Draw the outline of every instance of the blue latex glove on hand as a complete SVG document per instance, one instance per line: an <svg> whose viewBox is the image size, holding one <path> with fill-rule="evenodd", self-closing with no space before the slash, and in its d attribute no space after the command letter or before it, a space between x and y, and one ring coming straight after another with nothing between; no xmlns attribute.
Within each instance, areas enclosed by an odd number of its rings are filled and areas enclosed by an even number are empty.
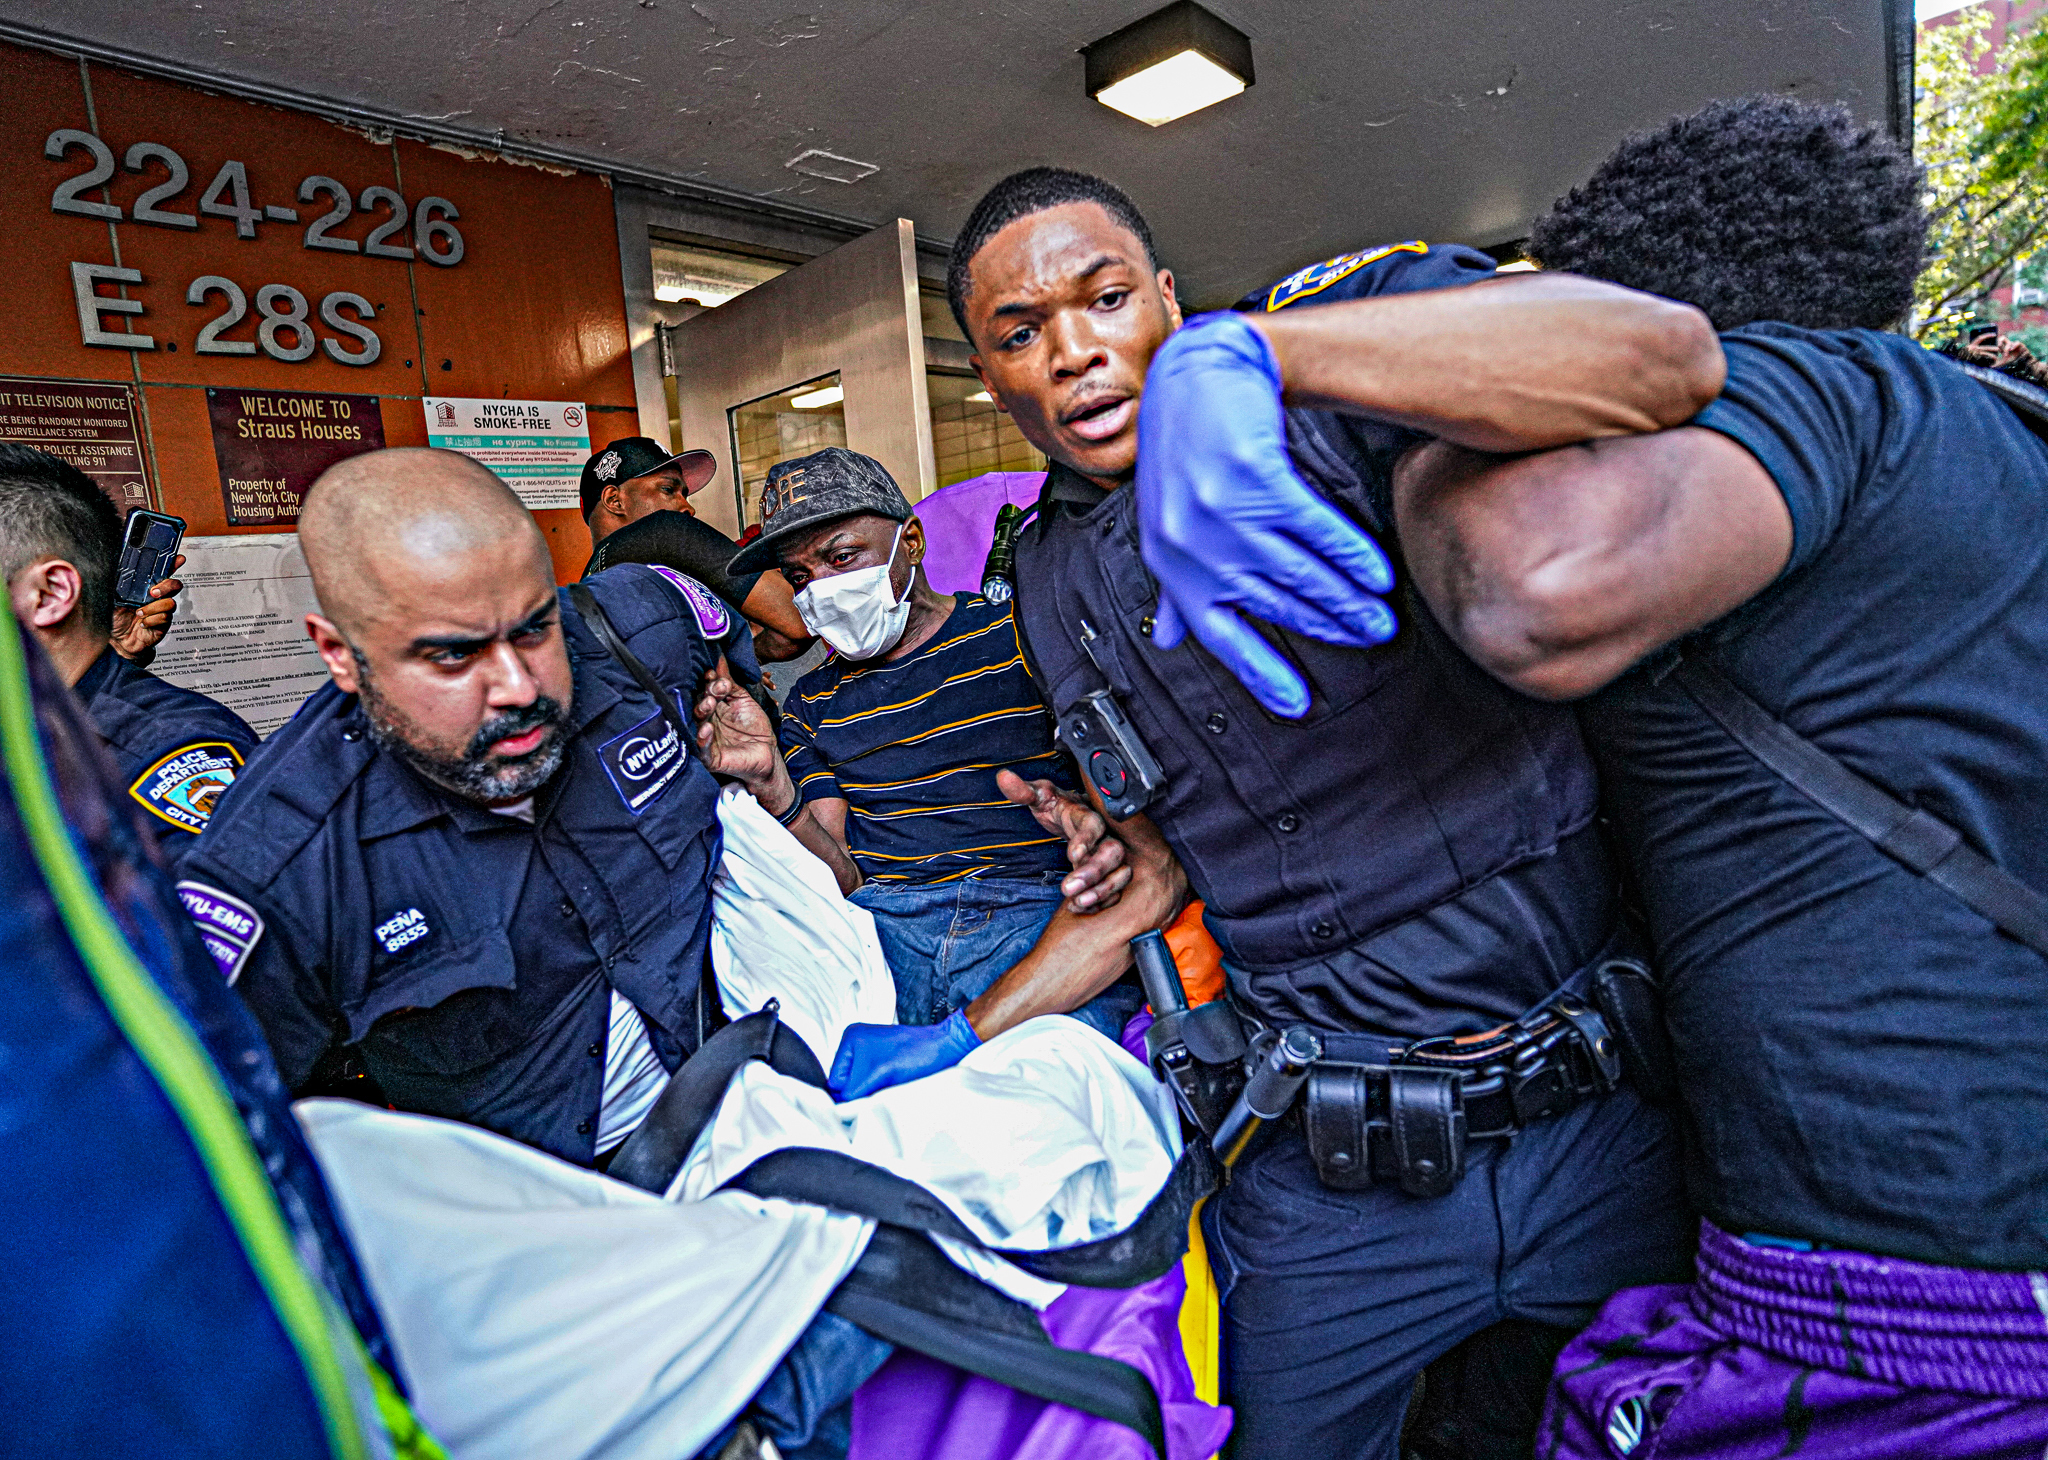
<svg viewBox="0 0 2048 1460"><path fill-rule="evenodd" d="M1152 641L1162 649L1175 647L1189 630L1273 713L1293 719L1307 713L1310 693L1298 672L1245 621L1248 616L1342 647L1382 644L1395 633L1395 616L1381 597L1393 588L1393 570L1378 544L1309 487L1293 469L1286 447L1279 367L1263 334L1241 314L1217 313L1198 317L1168 339L1151 361L1140 405L1137 492L1143 558L1161 586Z"/></svg>
<svg viewBox="0 0 2048 1460"><path fill-rule="evenodd" d="M982 1043L962 1011L956 1011L938 1025L882 1025L855 1023L846 1028L826 1084L838 1100L855 1099L950 1068Z"/></svg>

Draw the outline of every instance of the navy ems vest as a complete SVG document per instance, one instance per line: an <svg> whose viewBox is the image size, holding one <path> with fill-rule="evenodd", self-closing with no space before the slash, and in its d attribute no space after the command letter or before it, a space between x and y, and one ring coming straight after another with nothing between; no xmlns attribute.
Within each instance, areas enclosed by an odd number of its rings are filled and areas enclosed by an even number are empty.
<svg viewBox="0 0 2048 1460"><path fill-rule="evenodd" d="M1140 557L1132 487L1108 495L1058 464L1018 548L1016 608L1027 655L1057 716L1092 690L1109 687L1163 769L1167 787L1148 812L1183 864L1230 966L1234 993L1262 1018L1412 1038L1482 1029L1524 1012L1596 955L1614 926L1614 881L1595 829L1595 775L1571 708L1537 702L1508 689L1465 658L1407 585L1393 536L1387 483L1394 456L1420 437L1325 412L1288 411L1289 449L1306 480L1385 546L1401 577L1392 601L1401 629L1387 645L1350 650L1260 626L1309 682L1312 707L1298 722L1272 717L1193 636L1169 652L1150 642L1157 590ZM1423 259L1440 266L1485 256L1413 244L1389 255L1346 257L1417 275L1410 287L1443 287ZM1082 622L1094 629L1093 660L1082 648ZM1333 287L1314 302L1356 295ZM1379 278L1370 293L1402 287Z"/></svg>

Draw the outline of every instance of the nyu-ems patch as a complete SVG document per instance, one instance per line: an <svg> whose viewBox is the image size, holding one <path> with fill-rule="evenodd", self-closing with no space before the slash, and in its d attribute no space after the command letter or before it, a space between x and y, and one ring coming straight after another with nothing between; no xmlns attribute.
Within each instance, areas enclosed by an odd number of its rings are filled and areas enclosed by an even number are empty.
<svg viewBox="0 0 2048 1460"><path fill-rule="evenodd" d="M718 640L729 630L731 620L724 602L694 578L662 565L646 565L680 591L693 609L699 628L707 639Z"/></svg>
<svg viewBox="0 0 2048 1460"><path fill-rule="evenodd" d="M600 762L628 808L636 817L662 793L688 758L675 728L659 711L599 747Z"/></svg>
<svg viewBox="0 0 2048 1460"><path fill-rule="evenodd" d="M386 953L396 953L428 936L431 930L429 923L419 908L411 907L390 917L376 926L374 932Z"/></svg>
<svg viewBox="0 0 2048 1460"><path fill-rule="evenodd" d="M232 784L244 761L235 747L223 742L198 742L179 748L152 764L129 788L132 797L154 815L183 830L197 834L205 829L221 794Z"/></svg>
<svg viewBox="0 0 2048 1460"><path fill-rule="evenodd" d="M1320 292L1369 264L1398 252L1426 255L1430 247L1420 240L1371 250L1347 254L1309 266L1275 284L1269 293L1265 308L1267 312L1275 311L1298 299Z"/></svg>
<svg viewBox="0 0 2048 1460"><path fill-rule="evenodd" d="M231 986L237 981L264 930L264 920L249 904L216 888L193 881L179 881L175 890L227 984Z"/></svg>

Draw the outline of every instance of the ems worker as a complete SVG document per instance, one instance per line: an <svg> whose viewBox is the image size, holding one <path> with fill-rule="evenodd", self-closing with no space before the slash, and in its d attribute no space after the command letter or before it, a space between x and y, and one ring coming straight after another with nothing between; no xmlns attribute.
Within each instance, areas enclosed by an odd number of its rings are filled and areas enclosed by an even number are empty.
<svg viewBox="0 0 2048 1460"><path fill-rule="evenodd" d="M1171 273L1157 267L1145 223L1127 197L1099 178L1038 168L996 184L958 235L948 290L984 384L1053 467L1017 555L1017 623L1041 687L1064 726L1085 695L1106 690L1161 774L1143 808L1179 858L1225 956L1232 1000L1257 1025L1313 1025L1332 1064L1310 1120L1298 1116L1245 1158L1204 1217L1225 1302L1228 1385L1242 1454L1392 1457L1415 1376L1435 1356L1505 1316L1576 1327L1615 1289L1684 1271L1690 1236L1669 1120L1596 1068L1584 1040L1555 1038L1510 1099L1439 1068L1386 1067L1524 1016L1555 1031L1557 1015L1532 1014L1618 945L1611 873L1593 822L1595 781L1571 714L1509 693L1461 655L1425 613L1404 604L1399 632L1382 609L1374 648L1333 647L1338 625L1301 618L1308 632L1207 624L1231 643L1263 632L1295 696L1268 710L1202 645L1188 642L1138 559L1138 406L1149 360L1181 322ZM1348 371L1490 381L1482 361L1501 346L1612 318L1604 349L1565 352L1531 388L1554 440L1591 435L1612 418L1681 421L1713 385L1714 341L1693 312L1598 286L1487 284L1492 262L1471 250L1416 243L1351 255L1275 284L1258 308L1319 316L1327 374L1303 403L1339 404ZM1145 440L1148 454L1232 428L1252 433L1316 482L1270 531L1313 530L1321 518L1382 522L1390 457L1414 435L1307 408L1282 412L1270 394ZM1380 345L1339 300L1466 284L1474 326ZM1413 412L1409 424L1437 431L1449 423ZM1516 1417L1526 1452L1534 1409Z"/></svg>
<svg viewBox="0 0 2048 1460"><path fill-rule="evenodd" d="M122 655L110 641L118 622L113 599L122 538L120 517L105 495L76 467L31 447L0 443L0 564L16 616L41 642L59 673L78 695L112 755L131 802L141 808L162 852L175 859L206 829L225 791L234 784L259 738L237 714L201 693L166 682Z"/></svg>
<svg viewBox="0 0 2048 1460"><path fill-rule="evenodd" d="M601 1161L637 1126L672 1071L696 1045L710 920L709 884L720 846L714 782L685 739L693 686L725 656L750 653L736 617L701 585L669 570L626 566L587 585L620 637L675 703L656 703L554 582L545 542L530 516L498 478L455 453L414 449L371 452L332 466L307 495L298 527L322 610L306 622L332 677L270 741L222 816L182 867L179 890L217 961L261 1021L286 1083L301 1089L330 1050L358 1045L369 1073L397 1108L474 1123L583 1166Z"/></svg>
<svg viewBox="0 0 2048 1460"><path fill-rule="evenodd" d="M697 517L689 499L716 475L716 457L701 448L672 454L649 437L630 437L610 443L585 462L580 481L581 508L592 537L594 551L582 574L586 578L617 564L630 562L668 566L701 582L755 625L755 653L762 662L778 662L798 657L811 647L813 639L793 606L791 589L779 575L755 569L735 574L728 569L740 545Z"/></svg>

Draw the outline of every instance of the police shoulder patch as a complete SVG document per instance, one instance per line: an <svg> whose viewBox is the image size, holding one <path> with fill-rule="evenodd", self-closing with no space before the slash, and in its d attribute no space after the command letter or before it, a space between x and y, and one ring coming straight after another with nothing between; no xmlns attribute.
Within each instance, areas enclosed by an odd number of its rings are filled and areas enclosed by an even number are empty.
<svg viewBox="0 0 2048 1460"><path fill-rule="evenodd" d="M1307 267L1275 284L1269 292L1265 307L1266 312L1273 312L1299 299L1318 293L1372 263L1398 252L1426 255L1430 247L1420 240L1364 251L1345 254Z"/></svg>
<svg viewBox="0 0 2048 1460"><path fill-rule="evenodd" d="M707 638L715 640L724 636L731 627L731 617L723 601L696 579L663 565L647 565L681 593L692 609L700 629Z"/></svg>
<svg viewBox="0 0 2048 1460"><path fill-rule="evenodd" d="M248 959L264 931L264 920L249 903L216 888L194 881L178 881L175 891L198 930L202 941L228 985L232 986L242 973Z"/></svg>
<svg viewBox="0 0 2048 1460"><path fill-rule="evenodd" d="M205 829L221 794L231 785L244 762L240 753L229 743L218 741L203 741L184 745L154 762L129 787L130 795L150 813L183 830L196 834Z"/></svg>

